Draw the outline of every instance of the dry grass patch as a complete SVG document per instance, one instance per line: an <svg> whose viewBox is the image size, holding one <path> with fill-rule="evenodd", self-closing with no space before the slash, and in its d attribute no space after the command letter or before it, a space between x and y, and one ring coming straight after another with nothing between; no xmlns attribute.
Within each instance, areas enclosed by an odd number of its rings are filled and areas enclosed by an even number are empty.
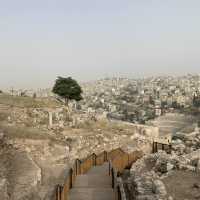
<svg viewBox="0 0 200 200"><path fill-rule="evenodd" d="M132 133L133 127L133 126L125 124L120 122L116 122L107 120L100 120L96 122L89 120L80 125L79 128L85 129L86 130L95 132L96 131L99 129L107 132L118 133L124 132L125 130L126 134L128 132Z"/></svg>
<svg viewBox="0 0 200 200"><path fill-rule="evenodd" d="M60 106L60 102L59 104L56 100L45 98L37 98L35 99L30 97L26 97L14 96L6 94L1 94L0 97L0 104L8 105L11 106L16 107L20 107L25 108L23 107L30 108L47 107L55 107Z"/></svg>
<svg viewBox="0 0 200 200"><path fill-rule="evenodd" d="M6 125L5 123L1 123L0 126L1 131L2 131L10 138L16 138L33 139L48 139L49 137L50 136L46 133L42 131L35 128L25 127L17 125L13 126Z"/></svg>

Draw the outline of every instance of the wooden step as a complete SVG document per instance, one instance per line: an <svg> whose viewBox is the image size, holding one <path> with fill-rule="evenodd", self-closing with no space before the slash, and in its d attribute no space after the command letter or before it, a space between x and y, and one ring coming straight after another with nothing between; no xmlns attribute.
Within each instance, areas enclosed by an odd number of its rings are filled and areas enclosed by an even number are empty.
<svg viewBox="0 0 200 200"><path fill-rule="evenodd" d="M69 200L114 200L114 193L112 188L72 188L69 195Z"/></svg>
<svg viewBox="0 0 200 200"><path fill-rule="evenodd" d="M74 186L75 187L83 187L96 188L100 187L105 188L111 188L111 179L110 177L105 175L106 176L98 175L99 174L95 175L96 174L89 175L85 174L87 175L81 175L77 176Z"/></svg>
<svg viewBox="0 0 200 200"><path fill-rule="evenodd" d="M99 166L95 166L88 171L87 174L98 174L101 175L99 174L105 175L109 175L109 164L107 163L102 164L104 165Z"/></svg>
<svg viewBox="0 0 200 200"><path fill-rule="evenodd" d="M69 195L69 200L114 200L115 198L113 188L112 190L111 178L109 175L109 165L110 164L106 163L100 166L95 166L88 171L87 174L85 174L77 176L74 184L72 189L70 190Z"/></svg>

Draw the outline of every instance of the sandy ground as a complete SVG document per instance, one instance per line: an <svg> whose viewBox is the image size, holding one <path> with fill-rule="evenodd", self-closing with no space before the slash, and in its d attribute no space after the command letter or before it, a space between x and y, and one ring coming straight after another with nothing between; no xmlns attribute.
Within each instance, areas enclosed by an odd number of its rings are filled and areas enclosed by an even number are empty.
<svg viewBox="0 0 200 200"><path fill-rule="evenodd" d="M186 132L191 132L195 129L194 128L192 125L194 121L195 123L195 118L190 116L186 116L182 114L174 113L168 113L164 115L159 117L154 120L149 121L148 124L156 126L159 128L159 131L161 135L166 134L170 134L168 133L174 134L179 131Z"/></svg>
<svg viewBox="0 0 200 200"><path fill-rule="evenodd" d="M163 180L166 186L166 188L168 192L172 196L174 200L200 200L200 173L193 172L187 171L174 171L170 176L164 179Z"/></svg>

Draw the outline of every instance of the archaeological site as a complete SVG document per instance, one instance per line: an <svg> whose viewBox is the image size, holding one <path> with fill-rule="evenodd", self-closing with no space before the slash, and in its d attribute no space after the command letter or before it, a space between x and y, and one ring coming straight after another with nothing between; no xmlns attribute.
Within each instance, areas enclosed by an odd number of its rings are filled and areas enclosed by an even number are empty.
<svg viewBox="0 0 200 200"><path fill-rule="evenodd" d="M0 200L200 200L200 12L200 0L11 0L0 0Z"/></svg>

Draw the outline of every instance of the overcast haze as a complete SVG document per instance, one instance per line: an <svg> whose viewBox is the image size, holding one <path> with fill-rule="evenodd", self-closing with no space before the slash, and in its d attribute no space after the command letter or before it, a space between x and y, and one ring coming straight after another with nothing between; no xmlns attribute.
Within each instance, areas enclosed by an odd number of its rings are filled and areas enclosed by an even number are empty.
<svg viewBox="0 0 200 200"><path fill-rule="evenodd" d="M6 88L11 86L18 87L50 87L57 75L72 76L79 80L91 80L108 76L121 76L136 77L158 75L165 75L169 74L180 75L187 73L199 73L200 65L200 0L79 0L0 0L0 83L1 87Z"/></svg>

